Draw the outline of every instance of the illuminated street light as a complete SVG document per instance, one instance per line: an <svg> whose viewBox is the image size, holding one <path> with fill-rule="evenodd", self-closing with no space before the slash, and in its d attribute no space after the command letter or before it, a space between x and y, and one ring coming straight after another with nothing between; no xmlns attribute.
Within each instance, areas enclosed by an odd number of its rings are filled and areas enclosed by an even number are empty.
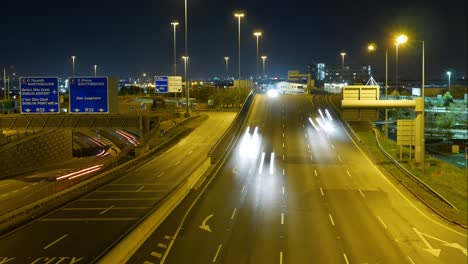
<svg viewBox="0 0 468 264"><path fill-rule="evenodd" d="M173 43L174 47L173 48L174 66L174 76L177 76L177 70L176 53L176 26L180 24L176 21L172 22L171 21L171 25L173 26Z"/></svg>
<svg viewBox="0 0 468 264"><path fill-rule="evenodd" d="M398 62L398 49L399 45L406 43L408 41L408 37L406 35L402 34L402 35L397 36L395 40L396 52L396 74L395 76L396 88L398 88L398 81L399 77L398 70L399 63Z"/></svg>
<svg viewBox="0 0 468 264"><path fill-rule="evenodd" d="M346 54L345 52L341 52L340 54L342 57L342 68L341 77L344 82L344 75L343 77L344 71L344 58Z"/></svg>
<svg viewBox="0 0 468 264"><path fill-rule="evenodd" d="M263 74L264 78L266 78L265 69L265 62L267 58L267 56L261 56L262 61L263 65Z"/></svg>
<svg viewBox="0 0 468 264"><path fill-rule="evenodd" d="M75 74L75 60L76 56L71 56L72 60L72 76L76 75Z"/></svg>
<svg viewBox="0 0 468 264"><path fill-rule="evenodd" d="M255 32L254 31L253 35L256 36L256 76L258 80L259 74L259 37L262 36L262 32L257 32L259 31Z"/></svg>
<svg viewBox="0 0 468 264"><path fill-rule="evenodd" d="M372 52L376 50L376 45L374 43L370 43L372 44L369 44L367 48L368 48L368 51Z"/></svg>
<svg viewBox="0 0 468 264"><path fill-rule="evenodd" d="M241 78L240 69L241 68L240 63L240 24L241 18L245 16L244 13L235 13L234 15L238 20L238 80L242 79Z"/></svg>
<svg viewBox="0 0 468 264"><path fill-rule="evenodd" d="M451 86L451 81L450 83L451 79L451 74L453 74L449 71L446 72L446 73L448 76L448 89L450 94Z"/></svg>
<svg viewBox="0 0 468 264"><path fill-rule="evenodd" d="M230 79L229 78L229 69L228 67L229 57L224 57L225 61L226 75L226 80Z"/></svg>

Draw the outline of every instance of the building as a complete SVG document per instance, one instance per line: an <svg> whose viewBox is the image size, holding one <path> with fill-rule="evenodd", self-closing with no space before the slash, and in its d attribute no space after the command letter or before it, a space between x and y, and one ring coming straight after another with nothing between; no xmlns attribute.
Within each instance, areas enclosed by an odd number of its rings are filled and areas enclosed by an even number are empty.
<svg viewBox="0 0 468 264"><path fill-rule="evenodd" d="M332 84L344 83L351 84L365 84L369 79L371 75L371 67L366 65L346 65L343 67L340 65L327 65L323 63L316 63L318 64L309 65L308 69L312 79L315 80L315 84L319 87L324 87L325 83Z"/></svg>

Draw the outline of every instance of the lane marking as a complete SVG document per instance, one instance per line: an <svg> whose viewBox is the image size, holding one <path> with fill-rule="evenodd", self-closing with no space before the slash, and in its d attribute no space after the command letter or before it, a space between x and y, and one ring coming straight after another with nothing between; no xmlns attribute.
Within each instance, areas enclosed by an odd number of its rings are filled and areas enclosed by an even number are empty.
<svg viewBox="0 0 468 264"><path fill-rule="evenodd" d="M281 216L281 225L285 224L284 223L284 214L282 211Z"/></svg>
<svg viewBox="0 0 468 264"><path fill-rule="evenodd" d="M259 173L257 174L262 174L264 161L265 157L265 152L262 153L260 164L259 167Z"/></svg>
<svg viewBox="0 0 468 264"><path fill-rule="evenodd" d="M283 148L285 147L284 141L282 144Z"/></svg>
<svg viewBox="0 0 468 264"><path fill-rule="evenodd" d="M243 193L245 189L246 186L244 185L241 191L241 193Z"/></svg>
<svg viewBox="0 0 468 264"><path fill-rule="evenodd" d="M85 199L78 200L80 201L141 201L148 200L151 201L160 199L158 198L101 198L103 199L95 198L89 198Z"/></svg>
<svg viewBox="0 0 468 264"><path fill-rule="evenodd" d="M40 219L37 221L52 222L69 222L88 221L132 221L140 219L141 218L43 218L45 219Z"/></svg>
<svg viewBox="0 0 468 264"><path fill-rule="evenodd" d="M285 175L285 169L282 169L282 174ZM283 156L284 156L284 155L283 154Z"/></svg>
<svg viewBox="0 0 468 264"><path fill-rule="evenodd" d="M165 171L161 172L157 177L158 178L164 175L165 173Z"/></svg>
<svg viewBox="0 0 468 264"><path fill-rule="evenodd" d="M334 150L335 148L333 144L332 143L331 146Z"/></svg>
<svg viewBox="0 0 468 264"><path fill-rule="evenodd" d="M334 225L335 227L335 224L331 214L329 214L329 217L333 227Z"/></svg>
<svg viewBox="0 0 468 264"><path fill-rule="evenodd" d="M137 190L135 191L138 192L144 188L144 186L143 186Z"/></svg>
<svg viewBox="0 0 468 264"><path fill-rule="evenodd" d="M315 176L318 176L318 174L316 170L314 169Z"/></svg>
<svg viewBox="0 0 468 264"><path fill-rule="evenodd" d="M151 254L151 256L158 258L161 258L162 256L162 254L157 252L152 251Z"/></svg>
<svg viewBox="0 0 468 264"><path fill-rule="evenodd" d="M191 155L193 152L193 150L190 150L187 155Z"/></svg>
<svg viewBox="0 0 468 264"><path fill-rule="evenodd" d="M145 260L143 263L144 264L154 264L156 263L150 262Z"/></svg>
<svg viewBox="0 0 468 264"><path fill-rule="evenodd" d="M284 195L285 191L284 185L282 188L282 195Z"/></svg>
<svg viewBox="0 0 468 264"><path fill-rule="evenodd" d="M169 240L173 239L172 238L171 236L166 235L165 234L164 239Z"/></svg>
<svg viewBox="0 0 468 264"><path fill-rule="evenodd" d="M146 185L155 185L162 186L166 186L169 184L155 183L113 183L108 185L126 186L130 186L139 185L137 186Z"/></svg>
<svg viewBox="0 0 468 264"><path fill-rule="evenodd" d="M361 189L358 189L361 195L365 198L365 196Z"/></svg>
<svg viewBox="0 0 468 264"><path fill-rule="evenodd" d="M62 208L61 210L69 211L92 210L104 210L108 208L98 207L76 207L68 207L66 208ZM111 209L116 210L144 210L152 208L153 207L114 207Z"/></svg>
<svg viewBox="0 0 468 264"><path fill-rule="evenodd" d="M68 236L67 234L65 235L64 235L51 243L50 244L43 248L45 250L57 243L61 240Z"/></svg>
<svg viewBox="0 0 468 264"><path fill-rule="evenodd" d="M113 205L111 206L100 213L100 215L101 215L112 209L115 205Z"/></svg>
<svg viewBox="0 0 468 264"><path fill-rule="evenodd" d="M346 171L349 177L351 177L351 175L349 171L347 169Z"/></svg>
<svg viewBox="0 0 468 264"><path fill-rule="evenodd" d="M343 254L346 264L350 264L349 263L348 259L345 253L343 253Z"/></svg>
<svg viewBox="0 0 468 264"><path fill-rule="evenodd" d="M321 187L320 186L320 191L322 196L324 196L324 193Z"/></svg>
<svg viewBox="0 0 468 264"><path fill-rule="evenodd" d="M284 131L282 134L283 139L285 136Z"/></svg>
<svg viewBox="0 0 468 264"><path fill-rule="evenodd" d="M158 243L157 246L158 247L165 249L167 248L167 245L166 244Z"/></svg>
<svg viewBox="0 0 468 264"><path fill-rule="evenodd" d="M137 191L142 190L140 192L154 193L163 192L167 192L167 190L143 190L139 189L135 191L131 190L100 190L95 192L98 193L130 193L139 192Z"/></svg>
<svg viewBox="0 0 468 264"><path fill-rule="evenodd" d="M407 256L407 257L412 264L416 264L415 263L410 256Z"/></svg>
<svg viewBox="0 0 468 264"><path fill-rule="evenodd" d="M310 145L308 144L307 143L307 148L310 149Z"/></svg>
<svg viewBox="0 0 468 264"><path fill-rule="evenodd" d="M176 166L180 164L182 162L180 160L175 163Z"/></svg>
<svg viewBox="0 0 468 264"><path fill-rule="evenodd" d="M387 229L387 227L385 223L383 221L380 216L377 216L377 217L383 226Z"/></svg>
<svg viewBox="0 0 468 264"><path fill-rule="evenodd" d="M283 160L285 160L285 155L283 153L282 158L283 156Z"/></svg>
<svg viewBox="0 0 468 264"><path fill-rule="evenodd" d="M337 155L338 158L341 163L342 161L342 160L340 156L341 155Z"/></svg>
<svg viewBox="0 0 468 264"><path fill-rule="evenodd" d="M280 251L280 257L279 255L280 261L279 259L280 264L284 263L283 262L283 253L284 252Z"/></svg>
<svg viewBox="0 0 468 264"><path fill-rule="evenodd" d="M235 216L237 209L238 208L234 208L234 209L231 216L231 220L233 220Z"/></svg>
<svg viewBox="0 0 468 264"><path fill-rule="evenodd" d="M212 261L214 263L215 263L217 258L222 246L222 245L221 243L218 247L217 251Z"/></svg>

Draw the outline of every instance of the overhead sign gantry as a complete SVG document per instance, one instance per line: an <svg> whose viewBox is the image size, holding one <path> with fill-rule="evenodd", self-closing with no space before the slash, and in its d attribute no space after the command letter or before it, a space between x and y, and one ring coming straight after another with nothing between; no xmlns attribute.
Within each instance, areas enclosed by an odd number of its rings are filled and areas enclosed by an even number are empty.
<svg viewBox="0 0 468 264"><path fill-rule="evenodd" d="M20 80L21 114L26 114L55 114L59 113L59 101L58 82L58 78L54 77L21 77Z"/></svg>

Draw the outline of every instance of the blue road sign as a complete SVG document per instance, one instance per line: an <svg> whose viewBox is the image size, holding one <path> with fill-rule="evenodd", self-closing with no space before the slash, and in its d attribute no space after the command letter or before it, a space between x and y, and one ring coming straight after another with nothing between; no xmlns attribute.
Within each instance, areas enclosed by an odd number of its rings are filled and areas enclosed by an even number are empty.
<svg viewBox="0 0 468 264"><path fill-rule="evenodd" d="M42 114L51 113L59 113L59 99L58 82L58 78L44 77L21 77L20 80L21 111L22 114L34 114L38 113Z"/></svg>
<svg viewBox="0 0 468 264"><path fill-rule="evenodd" d="M77 113L81 114L86 113L108 113L108 81L107 77L75 77L69 79L70 91L70 113Z"/></svg>
<svg viewBox="0 0 468 264"><path fill-rule="evenodd" d="M168 93L168 76L155 76L155 82L156 92L163 93Z"/></svg>

